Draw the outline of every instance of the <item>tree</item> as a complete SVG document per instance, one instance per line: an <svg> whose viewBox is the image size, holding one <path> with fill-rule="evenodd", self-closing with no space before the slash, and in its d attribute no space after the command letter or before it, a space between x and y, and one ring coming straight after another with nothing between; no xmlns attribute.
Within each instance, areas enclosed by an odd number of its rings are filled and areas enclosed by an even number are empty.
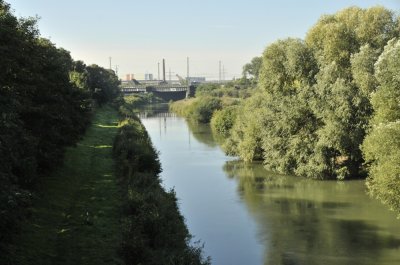
<svg viewBox="0 0 400 265"><path fill-rule="evenodd" d="M261 92L257 93L240 107L238 114L230 133L227 146L227 153L237 154L246 161L262 157L267 168L278 171L322 179L343 179L358 176L362 173L364 161L360 147L366 134L366 130L373 111L371 103L378 84L374 66L386 42L394 36L399 36L398 18L390 11L382 7L363 9L356 7L351 7L330 15L323 16L309 31L305 41L294 39L279 40L268 46L263 53L258 85ZM387 95L387 102L393 103Z"/></svg>
<svg viewBox="0 0 400 265"><path fill-rule="evenodd" d="M318 119L322 122L322 127L317 131L319 145L327 156L323 160L331 162L331 174L341 179L360 174L363 161L360 146L365 136L367 125L372 113L370 101L370 95L375 89L376 85L373 73L373 65L380 51L388 40L399 33L395 26L395 18L392 12L380 7L365 9L351 7L338 12L333 15L323 16L308 33L306 39L307 44L312 48L319 64L319 72L316 77L317 82L314 87L315 95L313 99L313 110Z"/></svg>
<svg viewBox="0 0 400 265"><path fill-rule="evenodd" d="M328 15L322 16L320 20L311 28L306 37L306 41L311 48L315 51L320 64L329 64L334 61L338 66L344 70L343 74L350 74L345 70L349 68L351 55L357 53L361 46L368 44L374 49L382 48L388 41L400 33L396 27L396 18L392 12L382 7L378 6L367 9L363 9L356 7L347 8L340 11L333 15Z"/></svg>
<svg viewBox="0 0 400 265"><path fill-rule="evenodd" d="M374 65L378 58L381 52L381 49L373 49L368 43L360 48L359 52L351 56L351 69L354 82L366 97L370 97L371 93L375 91L377 86L377 81L374 75Z"/></svg>
<svg viewBox="0 0 400 265"><path fill-rule="evenodd" d="M371 195L379 199L393 210L400 214L400 168L399 164L400 158L400 74L400 40L394 38L388 44L379 58L375 66L375 76L379 85L377 90L372 96L372 104L375 112L371 121L371 128L363 143L363 151L366 161L369 166L369 176L367 180L367 186Z"/></svg>
<svg viewBox="0 0 400 265"><path fill-rule="evenodd" d="M97 65L91 65L87 67L88 77L88 85L93 97L100 105L105 103L109 101L118 95L119 91L119 82L118 78L115 74L115 72L111 70L105 69Z"/></svg>
<svg viewBox="0 0 400 265"><path fill-rule="evenodd" d="M263 54L263 62L260 71L259 87L260 91L246 101L242 107L237 112L237 118L233 126L230 137L226 145L227 152L237 154L246 161L257 159L263 159L267 168L286 173L293 173L305 164L312 151L312 145L306 139L313 138L313 133L316 129L316 121L308 104L308 99L311 86L314 82L314 76L317 70L316 62L311 51L301 39L290 39L280 40L267 47Z"/></svg>
<svg viewBox="0 0 400 265"><path fill-rule="evenodd" d="M244 78L249 78L247 77L254 78L256 82L259 78L259 73L261 68L262 62L262 57L254 57L251 61L251 62L244 65L243 67L243 71L242 73Z"/></svg>

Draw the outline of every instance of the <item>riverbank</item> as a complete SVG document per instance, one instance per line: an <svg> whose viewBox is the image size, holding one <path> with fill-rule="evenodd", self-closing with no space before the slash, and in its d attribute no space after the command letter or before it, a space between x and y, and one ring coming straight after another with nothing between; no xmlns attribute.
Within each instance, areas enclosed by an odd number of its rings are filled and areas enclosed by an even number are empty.
<svg viewBox="0 0 400 265"><path fill-rule="evenodd" d="M0 264L10 265L53 264L167 264L209 264L209 260L202 257L202 248L190 245L191 236L179 211L176 197L174 191L166 191L162 188L159 176L161 169L157 152L153 147L145 129L135 115L122 121L119 120L121 114L109 106L104 106L96 111L92 124L83 138L76 146L67 149L63 165L53 172L50 176L44 177L37 187L36 197L30 210L31 216L23 224L20 232L8 247L8 255L0 260Z"/></svg>
<svg viewBox="0 0 400 265"><path fill-rule="evenodd" d="M121 246L121 253L125 264L145 264L152 265L165 264L184 265L188 264L197 265L210 264L209 259L203 259L202 247L190 245L192 237L178 208L178 202L174 190L167 191L162 187L160 178L161 166L158 155L158 151L154 148L146 129L136 115L132 116L134 105L126 101L120 108L120 113L127 118L120 122L118 132L114 142L113 152L116 163L116 172L118 181L120 185L123 198L123 208L121 221L123 238Z"/></svg>

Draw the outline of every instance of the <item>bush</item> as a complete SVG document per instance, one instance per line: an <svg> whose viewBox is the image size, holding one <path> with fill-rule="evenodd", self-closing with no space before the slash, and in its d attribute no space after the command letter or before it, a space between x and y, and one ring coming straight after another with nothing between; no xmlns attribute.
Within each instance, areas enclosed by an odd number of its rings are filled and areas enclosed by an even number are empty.
<svg viewBox="0 0 400 265"><path fill-rule="evenodd" d="M231 128L233 127L237 114L238 106L231 106L215 111L212 117L211 122L211 126L212 130L224 137L229 137Z"/></svg>
<svg viewBox="0 0 400 265"><path fill-rule="evenodd" d="M221 108L221 100L217 98L207 97L203 97L198 99L192 104L192 105L189 110L189 118L202 123L209 123L214 112L215 111Z"/></svg>

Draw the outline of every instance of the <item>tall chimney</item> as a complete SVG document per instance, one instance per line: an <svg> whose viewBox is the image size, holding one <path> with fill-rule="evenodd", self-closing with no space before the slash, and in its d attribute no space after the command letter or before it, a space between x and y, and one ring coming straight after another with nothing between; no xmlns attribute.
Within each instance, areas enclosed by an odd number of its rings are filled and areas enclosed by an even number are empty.
<svg viewBox="0 0 400 265"><path fill-rule="evenodd" d="M165 59L163 59L163 81L165 82L166 81L165 76Z"/></svg>

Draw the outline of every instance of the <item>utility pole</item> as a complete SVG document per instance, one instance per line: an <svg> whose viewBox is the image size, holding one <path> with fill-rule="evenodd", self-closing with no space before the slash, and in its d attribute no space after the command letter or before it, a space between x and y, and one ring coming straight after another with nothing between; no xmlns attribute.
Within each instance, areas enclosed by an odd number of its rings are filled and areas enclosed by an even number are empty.
<svg viewBox="0 0 400 265"><path fill-rule="evenodd" d="M222 80L225 81L225 69L223 64L222 69Z"/></svg>
<svg viewBox="0 0 400 265"><path fill-rule="evenodd" d="M160 80L160 64L158 61L158 80Z"/></svg>
<svg viewBox="0 0 400 265"><path fill-rule="evenodd" d="M112 63L112 59L110 56L109 58L109 69L112 70L112 64L111 61Z"/></svg>
<svg viewBox="0 0 400 265"><path fill-rule="evenodd" d="M118 67L120 66L116 65L115 66L115 71L117 78L118 76Z"/></svg>
<svg viewBox="0 0 400 265"><path fill-rule="evenodd" d="M186 98L189 98L190 92L190 84L189 69L189 57L187 57L187 85Z"/></svg>
<svg viewBox="0 0 400 265"><path fill-rule="evenodd" d="M219 83L221 83L221 61L219 61Z"/></svg>

